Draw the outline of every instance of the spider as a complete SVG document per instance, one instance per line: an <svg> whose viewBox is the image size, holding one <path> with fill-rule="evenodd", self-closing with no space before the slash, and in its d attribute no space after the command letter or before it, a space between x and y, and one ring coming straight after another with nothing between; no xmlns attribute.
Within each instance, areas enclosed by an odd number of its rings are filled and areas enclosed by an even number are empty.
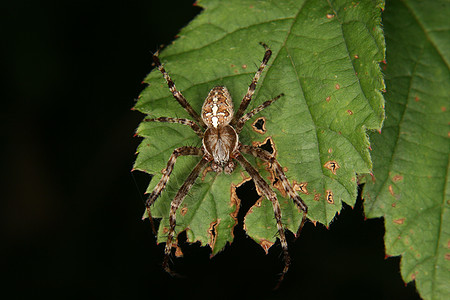
<svg viewBox="0 0 450 300"><path fill-rule="evenodd" d="M271 56L272 52L266 44L260 43L266 49L263 59L236 113L234 111L231 95L225 86L217 86L211 89L203 104L200 115L192 108L180 91L176 89L175 85L158 58L158 52L153 55L154 63L164 77L173 96L195 121L179 118L162 117L143 120L147 122L162 122L183 124L190 127L202 140L202 147L185 146L175 149L170 157L161 179L147 199L145 204L150 222L154 233L156 233L151 214L150 208L166 186L178 156L197 156L201 158L180 188L172 201L169 216L169 228L164 252L163 267L169 274L174 274L169 267L169 257L171 252L175 231L177 210L193 185L196 179L205 167L209 164L213 172L231 174L236 167L236 160L252 178L259 192L272 202L273 209L284 258L284 266L278 282L282 281L289 268L290 258L281 213L280 206L275 193L259 173L241 153L249 154L268 163L280 181L286 193L304 214L296 235L298 237L306 218L308 207L290 184L280 164L272 154L260 148L241 144L238 139L245 122L285 94L281 94L270 100L266 101L249 112L244 114L252 98L258 81Z"/></svg>

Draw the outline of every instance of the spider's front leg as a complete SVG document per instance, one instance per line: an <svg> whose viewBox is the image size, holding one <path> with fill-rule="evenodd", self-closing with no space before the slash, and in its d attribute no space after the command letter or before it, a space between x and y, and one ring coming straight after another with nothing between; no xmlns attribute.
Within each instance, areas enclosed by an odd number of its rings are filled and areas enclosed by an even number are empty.
<svg viewBox="0 0 450 300"><path fill-rule="evenodd" d="M260 43L265 49L266 50L262 61L259 68L255 74L253 79L251 83L248 88L247 92L242 101L238 110L234 116L233 120L231 121L231 125L235 127L236 124L242 116L249 104L256 89L256 85L260 77L270 58L272 54L272 52L266 44L262 43Z"/></svg>
<svg viewBox="0 0 450 300"><path fill-rule="evenodd" d="M166 167L163 171L163 175L162 177L152 192L147 199L145 204L146 206L148 217L152 226L152 230L155 235L157 234L154 224L150 209L151 205L153 205L155 201L162 191L166 186L168 182L174 166L177 158L180 156L202 156L203 152L201 148L188 146L186 146L175 149L170 157Z"/></svg>
<svg viewBox="0 0 450 300"><path fill-rule="evenodd" d="M264 109L283 96L284 96L284 93L281 93L281 94L277 96L270 100L265 101L265 102L244 115L238 120L236 124L235 129L238 134L240 133L245 123L256 114L263 110Z"/></svg>
<svg viewBox="0 0 450 300"><path fill-rule="evenodd" d="M170 225L167 238L163 263L163 267L168 273L173 274L169 266L169 259L172 247L176 224L176 212L178 208L181 204L191 188L204 167L209 162L204 156L197 164L192 171L177 193L174 199L171 203L169 218L169 223Z"/></svg>
<svg viewBox="0 0 450 300"><path fill-rule="evenodd" d="M278 288L289 268L290 264L290 258L288 250L288 246L285 234L285 230L282 222L282 218L280 206L277 197L275 193L268 184L262 177L259 173L243 156L238 150L233 156L242 166L252 178L254 180L255 184L265 197L271 201L273 206L274 214L276 220L279 237L284 256L284 262L285 264L277 285L274 289Z"/></svg>
<svg viewBox="0 0 450 300"><path fill-rule="evenodd" d="M275 175L279 178L284 190L289 197L293 200L296 205L303 213L302 221L295 235L296 240L299 236L301 231L306 220L308 209L307 205L290 184L281 166L275 157L274 157L268 152L262 149L256 147L245 145L241 145L241 151L248 154L252 155L257 158L270 163L272 168L275 172Z"/></svg>
<svg viewBox="0 0 450 300"><path fill-rule="evenodd" d="M173 96L179 103L189 114L196 121L203 127L206 128L206 126L202 119L198 114L187 101L180 91L178 91L173 81L162 65L158 57L158 52L153 55L153 60L156 66L162 74L168 85L169 89Z"/></svg>

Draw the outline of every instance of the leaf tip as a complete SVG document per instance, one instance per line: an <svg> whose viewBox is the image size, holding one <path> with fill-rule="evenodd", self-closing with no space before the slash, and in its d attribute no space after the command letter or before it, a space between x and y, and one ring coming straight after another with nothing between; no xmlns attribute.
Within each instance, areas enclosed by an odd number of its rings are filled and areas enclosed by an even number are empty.
<svg viewBox="0 0 450 300"><path fill-rule="evenodd" d="M267 255L270 248L274 243L270 241L263 239L261 239L260 244L261 248L262 247L266 254Z"/></svg>

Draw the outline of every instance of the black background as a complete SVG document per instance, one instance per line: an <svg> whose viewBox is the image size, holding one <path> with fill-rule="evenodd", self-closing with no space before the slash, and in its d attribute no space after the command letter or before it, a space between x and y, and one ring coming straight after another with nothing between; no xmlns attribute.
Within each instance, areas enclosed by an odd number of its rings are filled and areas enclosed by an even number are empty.
<svg viewBox="0 0 450 300"><path fill-rule="evenodd" d="M288 235L293 264L281 288L276 293L271 290L282 267L281 250L277 243L266 256L261 247L245 236L241 226L236 227L234 243L210 261L208 248L184 245L185 258L175 260L175 269L186 278L172 278L161 269L163 245L157 246L147 221L140 221L144 209L143 194L150 178L147 174L130 173L139 139L132 136L143 115L130 110L143 87L140 82L151 69L151 53L161 44L170 44L179 30L202 10L190 1L168 1L161 3L147 0L129 2L107 1L9 1L2 5L1 30L2 107L0 113L2 130L1 165L2 177L2 224L1 268L4 276L2 293L13 292L13 298L42 296L61 299L94 296L105 298L176 298L189 297L223 299L246 297L280 299L417 299L414 284L404 285L399 272L399 258L385 259L383 241L383 219L364 220L360 200L354 209L346 206L327 231L323 226L307 223L299 240L294 243L292 235ZM244 199L240 218L256 198L251 184L239 191Z"/></svg>

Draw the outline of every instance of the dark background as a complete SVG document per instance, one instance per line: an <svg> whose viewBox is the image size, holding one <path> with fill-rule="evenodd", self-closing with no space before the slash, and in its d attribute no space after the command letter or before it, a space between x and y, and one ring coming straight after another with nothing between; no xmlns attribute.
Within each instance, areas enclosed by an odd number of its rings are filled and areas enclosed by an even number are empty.
<svg viewBox="0 0 450 300"><path fill-rule="evenodd" d="M147 221L140 221L144 209L143 194L150 179L148 175L130 171L139 139L132 136L143 115L130 110L143 87L141 81L151 69L151 53L161 44L170 44L179 30L202 10L190 1L167 1L163 4L148 0L131 2L69 1L9 1L2 4L1 31L2 107L0 111L2 134L1 152L2 190L2 241L1 245L2 295L11 290L13 298L44 297L61 299L94 296L105 298L180 298L189 297L223 299L234 297L308 299L418 299L413 283L405 286L399 273L399 258L385 259L383 241L383 219L364 220L360 200L354 209L347 206L328 229L306 223L302 236L294 243L292 234L288 236L293 264L281 288L275 292L271 290L282 267L281 250L277 243L266 256L261 247L244 235L241 225L236 228L234 243L210 261L208 248L184 245L185 258L175 260L175 270L184 275L182 279L172 278L161 269L163 245L157 246ZM238 192L244 198L240 219L256 198L251 184Z"/></svg>

